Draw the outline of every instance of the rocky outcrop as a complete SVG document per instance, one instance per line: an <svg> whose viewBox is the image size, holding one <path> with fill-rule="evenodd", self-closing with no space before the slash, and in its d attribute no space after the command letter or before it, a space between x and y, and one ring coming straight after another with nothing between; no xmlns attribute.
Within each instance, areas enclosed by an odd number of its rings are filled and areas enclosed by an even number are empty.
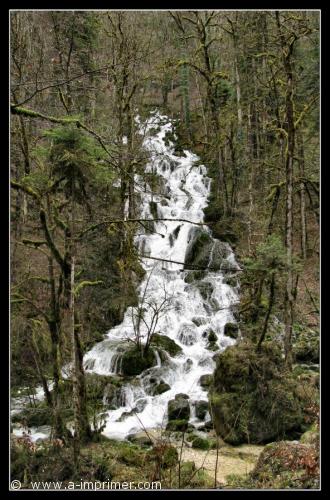
<svg viewBox="0 0 330 500"><path fill-rule="evenodd" d="M176 394L175 399L168 401L168 423L166 429L169 430L176 430L181 431L187 429L188 423L190 416L190 406L188 401L189 397L185 394Z"/></svg>
<svg viewBox="0 0 330 500"><path fill-rule="evenodd" d="M265 342L260 352L256 352L254 344L245 341L228 348L216 357L216 368L214 374L214 382L209 394L213 420L217 433L227 442L231 444L238 444L246 442L258 444L292 435L295 432L302 432L306 402L303 398L303 391L298 391L299 388L291 373L286 370L280 350L275 344Z"/></svg>
<svg viewBox="0 0 330 500"><path fill-rule="evenodd" d="M197 418L203 421L208 411L208 401L202 400L197 400L195 404L195 413Z"/></svg>
<svg viewBox="0 0 330 500"><path fill-rule="evenodd" d="M208 232L200 228L192 227L188 237L188 245L185 257L185 265L188 269L193 266L197 267L206 268L210 267L213 270L220 270L224 260L228 257L230 250L227 244L217 240L215 241Z"/></svg>
<svg viewBox="0 0 330 500"><path fill-rule="evenodd" d="M206 374L201 376L199 382L202 387L209 387L212 382L213 379L212 374Z"/></svg>
<svg viewBox="0 0 330 500"><path fill-rule="evenodd" d="M147 352L142 357L140 350L135 347L125 351L121 359L121 371L123 375L130 376L134 376L138 375L147 369L157 364L155 354L153 349L149 348Z"/></svg>
<svg viewBox="0 0 330 500"><path fill-rule="evenodd" d="M156 347L161 348L164 350L173 357L178 355L182 353L182 349L174 340L169 337L165 335L155 334L153 334L151 340L151 344Z"/></svg>
<svg viewBox="0 0 330 500"><path fill-rule="evenodd" d="M239 332L239 328L237 324L233 323L227 323L224 328L224 335L228 336L234 339L237 339L238 337Z"/></svg>

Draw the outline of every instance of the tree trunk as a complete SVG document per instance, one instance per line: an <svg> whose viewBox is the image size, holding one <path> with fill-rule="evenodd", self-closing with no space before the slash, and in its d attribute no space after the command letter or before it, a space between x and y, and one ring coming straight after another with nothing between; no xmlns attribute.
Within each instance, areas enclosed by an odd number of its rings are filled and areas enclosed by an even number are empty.
<svg viewBox="0 0 330 500"><path fill-rule="evenodd" d="M260 351L261 345L265 338L267 332L269 320L272 309L274 303L275 295L275 272L273 272L272 275L270 286L269 303L266 315L262 332L258 342L257 349L257 351Z"/></svg>
<svg viewBox="0 0 330 500"><path fill-rule="evenodd" d="M287 85L285 103L286 112L287 132L286 165L286 238L285 238L287 257L287 276L285 300L285 337L284 341L285 355L285 360L288 367L292 369L292 339L293 317L294 302L293 291L293 271L292 266L293 244L293 163L295 143L294 109L293 104L293 71L291 59L293 47L293 42L287 45L282 29L279 12L276 10L276 15L277 25L281 43L283 63L287 79L286 84Z"/></svg>
<svg viewBox="0 0 330 500"><path fill-rule="evenodd" d="M302 137L300 132L297 136L297 140L299 161L299 168L300 186L299 184L300 192L300 214L301 236L301 255L304 260L307 256L307 241L306 218L306 210L305 191L304 176L305 178L304 159L304 153L303 142Z"/></svg>

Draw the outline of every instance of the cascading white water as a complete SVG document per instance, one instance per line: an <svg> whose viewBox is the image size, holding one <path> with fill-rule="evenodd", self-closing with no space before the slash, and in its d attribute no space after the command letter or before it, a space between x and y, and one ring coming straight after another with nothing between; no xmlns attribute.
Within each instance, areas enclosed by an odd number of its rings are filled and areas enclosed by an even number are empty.
<svg viewBox="0 0 330 500"><path fill-rule="evenodd" d="M202 282L209 285L209 292L205 297L197 284L184 282L187 272L182 264L165 262L145 258L141 261L146 273L137 293L146 305L145 322L150 325L152 314L150 304L158 308L166 296L167 300L158 321L156 331L173 339L182 349L182 354L162 361L158 353L156 365L135 378L134 383L127 383L122 389L119 408L108 412L104 434L109 437L119 439L145 428L164 426L167 419L167 403L179 393L188 394L192 410L197 400L207 400L207 392L199 383L200 377L213 371L215 365L213 352L207 349L206 331L211 330L218 336L217 344L220 351L235 342L224 334L224 327L227 322L235 322L231 306L238 302L237 291L224 282L224 274L220 271L208 270ZM166 139L166 132L172 132L173 125L169 119L156 112L143 124L139 123L144 135L144 147L150 152L150 161L146 169L163 178L164 191L162 195L152 195L149 185L142 197L141 219L151 219L150 201L157 203L157 218L172 219L184 219L199 223L203 221L203 209L206 205L211 183L205 166L196 164L199 157L186 150L183 156L174 155L174 145ZM141 254L156 258L184 262L189 243L197 227L188 222L170 221L159 221L154 223L154 230L151 234L140 231L135 242ZM106 339L93 347L84 357L85 371L101 374L120 373L120 352L124 339L134 339L135 335L133 325L134 311L129 307L122 323L109 331ZM151 396L148 387L151 378L162 379L171 389L159 395ZM221 244L226 249L224 260L233 269L239 269L229 245ZM140 332L145 335L148 329L143 322ZM199 424L192 411L191 423ZM123 412L132 412L127 417ZM205 225L205 232L211 233ZM160 130L155 134L155 128Z"/></svg>

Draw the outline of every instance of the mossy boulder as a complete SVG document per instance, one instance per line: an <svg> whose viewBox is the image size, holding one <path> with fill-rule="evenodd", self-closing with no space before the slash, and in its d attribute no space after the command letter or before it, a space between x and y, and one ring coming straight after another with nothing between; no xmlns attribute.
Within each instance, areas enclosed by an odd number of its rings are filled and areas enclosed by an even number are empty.
<svg viewBox="0 0 330 500"><path fill-rule="evenodd" d="M227 244L219 241L215 241L208 232L200 228L192 227L188 235L188 244L185 257L185 267L188 268L194 266L204 268L210 267L214 270L220 270L224 260L229 256L229 248Z"/></svg>
<svg viewBox="0 0 330 500"><path fill-rule="evenodd" d="M213 330L209 330L208 332L208 336L207 337L209 342L215 342L219 339L218 338L214 331Z"/></svg>
<svg viewBox="0 0 330 500"><path fill-rule="evenodd" d="M153 391L153 395L159 395L165 392L166 392L171 389L170 385L164 382L160 382L160 383L156 385Z"/></svg>
<svg viewBox="0 0 330 500"><path fill-rule="evenodd" d="M224 328L224 335L228 336L234 339L237 339L238 337L239 332L239 328L237 324L229 322L228 324L227 322Z"/></svg>
<svg viewBox="0 0 330 500"><path fill-rule="evenodd" d="M188 420L184 419L174 419L176 420L171 420L167 422L166 429L167 431L178 432L183 432L187 431L188 427Z"/></svg>
<svg viewBox="0 0 330 500"><path fill-rule="evenodd" d="M205 374L201 376L199 380L200 385L205 388L210 386L210 385L212 382L213 378L212 374Z"/></svg>
<svg viewBox="0 0 330 500"><path fill-rule="evenodd" d="M195 413L197 418L201 420L204 420L205 417L207 412L208 412L208 401L202 400L198 400L200 401L196 401L195 406Z"/></svg>
<svg viewBox="0 0 330 500"><path fill-rule="evenodd" d="M173 357L178 355L182 353L182 349L174 340L169 337L165 335L155 334L153 334L151 340L151 344L156 347L163 349L169 354Z"/></svg>
<svg viewBox="0 0 330 500"><path fill-rule="evenodd" d="M147 460L155 462L163 469L167 469L176 466L178 462L179 455L177 449L173 446L167 443L161 442L155 445L147 454Z"/></svg>
<svg viewBox="0 0 330 500"><path fill-rule="evenodd" d="M306 331L302 331L297 335L297 339L294 343L293 351L295 356L296 361L306 363L319 363L319 333L311 330Z"/></svg>
<svg viewBox="0 0 330 500"><path fill-rule="evenodd" d="M176 395L175 399L168 401L168 421L174 420L183 419L188 421L190 417L190 407L188 399L181 395Z"/></svg>
<svg viewBox="0 0 330 500"><path fill-rule="evenodd" d="M260 455L256 465L250 476L253 481L255 488L272 488L281 489L285 488L314 489L319 489L320 472L319 467L319 452L317 447L312 445L304 444L298 442L282 441L281 442L271 443L266 446Z"/></svg>
<svg viewBox="0 0 330 500"><path fill-rule="evenodd" d="M53 424L54 415L50 408L44 404L38 404L34 407L24 409L22 412L16 414L11 417L11 423L23 423L27 427L33 427L48 426Z"/></svg>
<svg viewBox="0 0 330 500"><path fill-rule="evenodd" d="M185 399L188 400L189 398L189 396L187 394L183 393L179 393L175 395L175 400Z"/></svg>
<svg viewBox="0 0 330 500"><path fill-rule="evenodd" d="M87 400L93 407L102 406L109 409L116 409L118 406L117 402L121 389L123 382L121 378L117 376L113 376L101 375L93 373L86 373L85 377L86 381L86 386Z"/></svg>
<svg viewBox="0 0 330 500"><path fill-rule="evenodd" d="M192 442L192 448L206 450L210 449L210 444L209 440L201 437L196 437Z"/></svg>
<svg viewBox="0 0 330 500"><path fill-rule="evenodd" d="M246 340L234 346L229 347L216 357L216 368L214 374L214 382L209 394L214 424L217 433L227 442L235 445L246 442L253 444L263 443L302 432L304 417L304 408L307 402L303 400L303 394L297 395L297 382L285 366L281 352L277 345L269 342L263 344L260 352L256 352L255 345Z"/></svg>
<svg viewBox="0 0 330 500"><path fill-rule="evenodd" d="M154 443L153 442L150 436L148 436L146 432L143 431L139 432L128 435L127 439L132 443L142 446L150 446Z"/></svg>
<svg viewBox="0 0 330 500"><path fill-rule="evenodd" d="M134 376L138 375L147 369L157 364L156 358L153 349L149 348L147 352L142 356L140 350L136 348L132 348L125 351L122 357L121 362L121 366L122 374L128 376Z"/></svg>

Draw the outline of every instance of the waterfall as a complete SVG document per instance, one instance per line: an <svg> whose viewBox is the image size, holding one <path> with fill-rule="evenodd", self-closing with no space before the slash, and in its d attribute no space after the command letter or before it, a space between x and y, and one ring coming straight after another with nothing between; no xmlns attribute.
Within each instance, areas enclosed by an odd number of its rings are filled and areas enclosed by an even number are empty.
<svg viewBox="0 0 330 500"><path fill-rule="evenodd" d="M207 400L207 390L198 383L201 376L212 373L215 366L214 351L208 349L207 332L211 330L217 335L216 348L220 351L233 344L234 340L224 335L224 327L227 322L235 322L231 306L238 302L237 291L224 282L224 272L213 270L212 264L219 252L230 269L239 269L229 245L212 240L211 250L206 263L211 268L198 283L185 280L189 272L184 266L188 245L199 227L183 221L156 221L153 226L153 232L146 233L142 227L134 240L140 254L157 259L166 259L166 262L145 258L141 260L146 273L138 291L140 300L148 298L154 305L163 301L165 294L169 299L157 322L157 332L170 337L182 348L182 353L175 357L162 358L156 350L157 364L134 379L134 383L127 382L123 388L122 407L108 411L104 435L121 440L129 434L145 428L164 426L167 419L167 403L179 393L187 393L192 409L196 400ZM173 122L155 111L145 123L138 121L144 137L144 146L150 155L147 171L156 173L162 180L163 194L152 194L149 185L141 195L141 218L151 219L157 209L157 218L172 219L184 219L198 223L203 222L203 208L207 206L210 184L205 165L199 165L199 157L186 150L183 156L176 156L173 142L167 141L166 134L173 133ZM105 340L95 345L84 357L84 365L87 372L102 374L120 373L124 339L133 338L135 334L132 319L133 309L128 307L122 323L109 331ZM150 377L161 380L170 386L169 390L159 395L150 396ZM198 424L194 411L192 411L191 423ZM151 310L146 311L146 322L151 319ZM203 229L211 239L210 230L204 225ZM138 175L135 180L139 186Z"/></svg>

